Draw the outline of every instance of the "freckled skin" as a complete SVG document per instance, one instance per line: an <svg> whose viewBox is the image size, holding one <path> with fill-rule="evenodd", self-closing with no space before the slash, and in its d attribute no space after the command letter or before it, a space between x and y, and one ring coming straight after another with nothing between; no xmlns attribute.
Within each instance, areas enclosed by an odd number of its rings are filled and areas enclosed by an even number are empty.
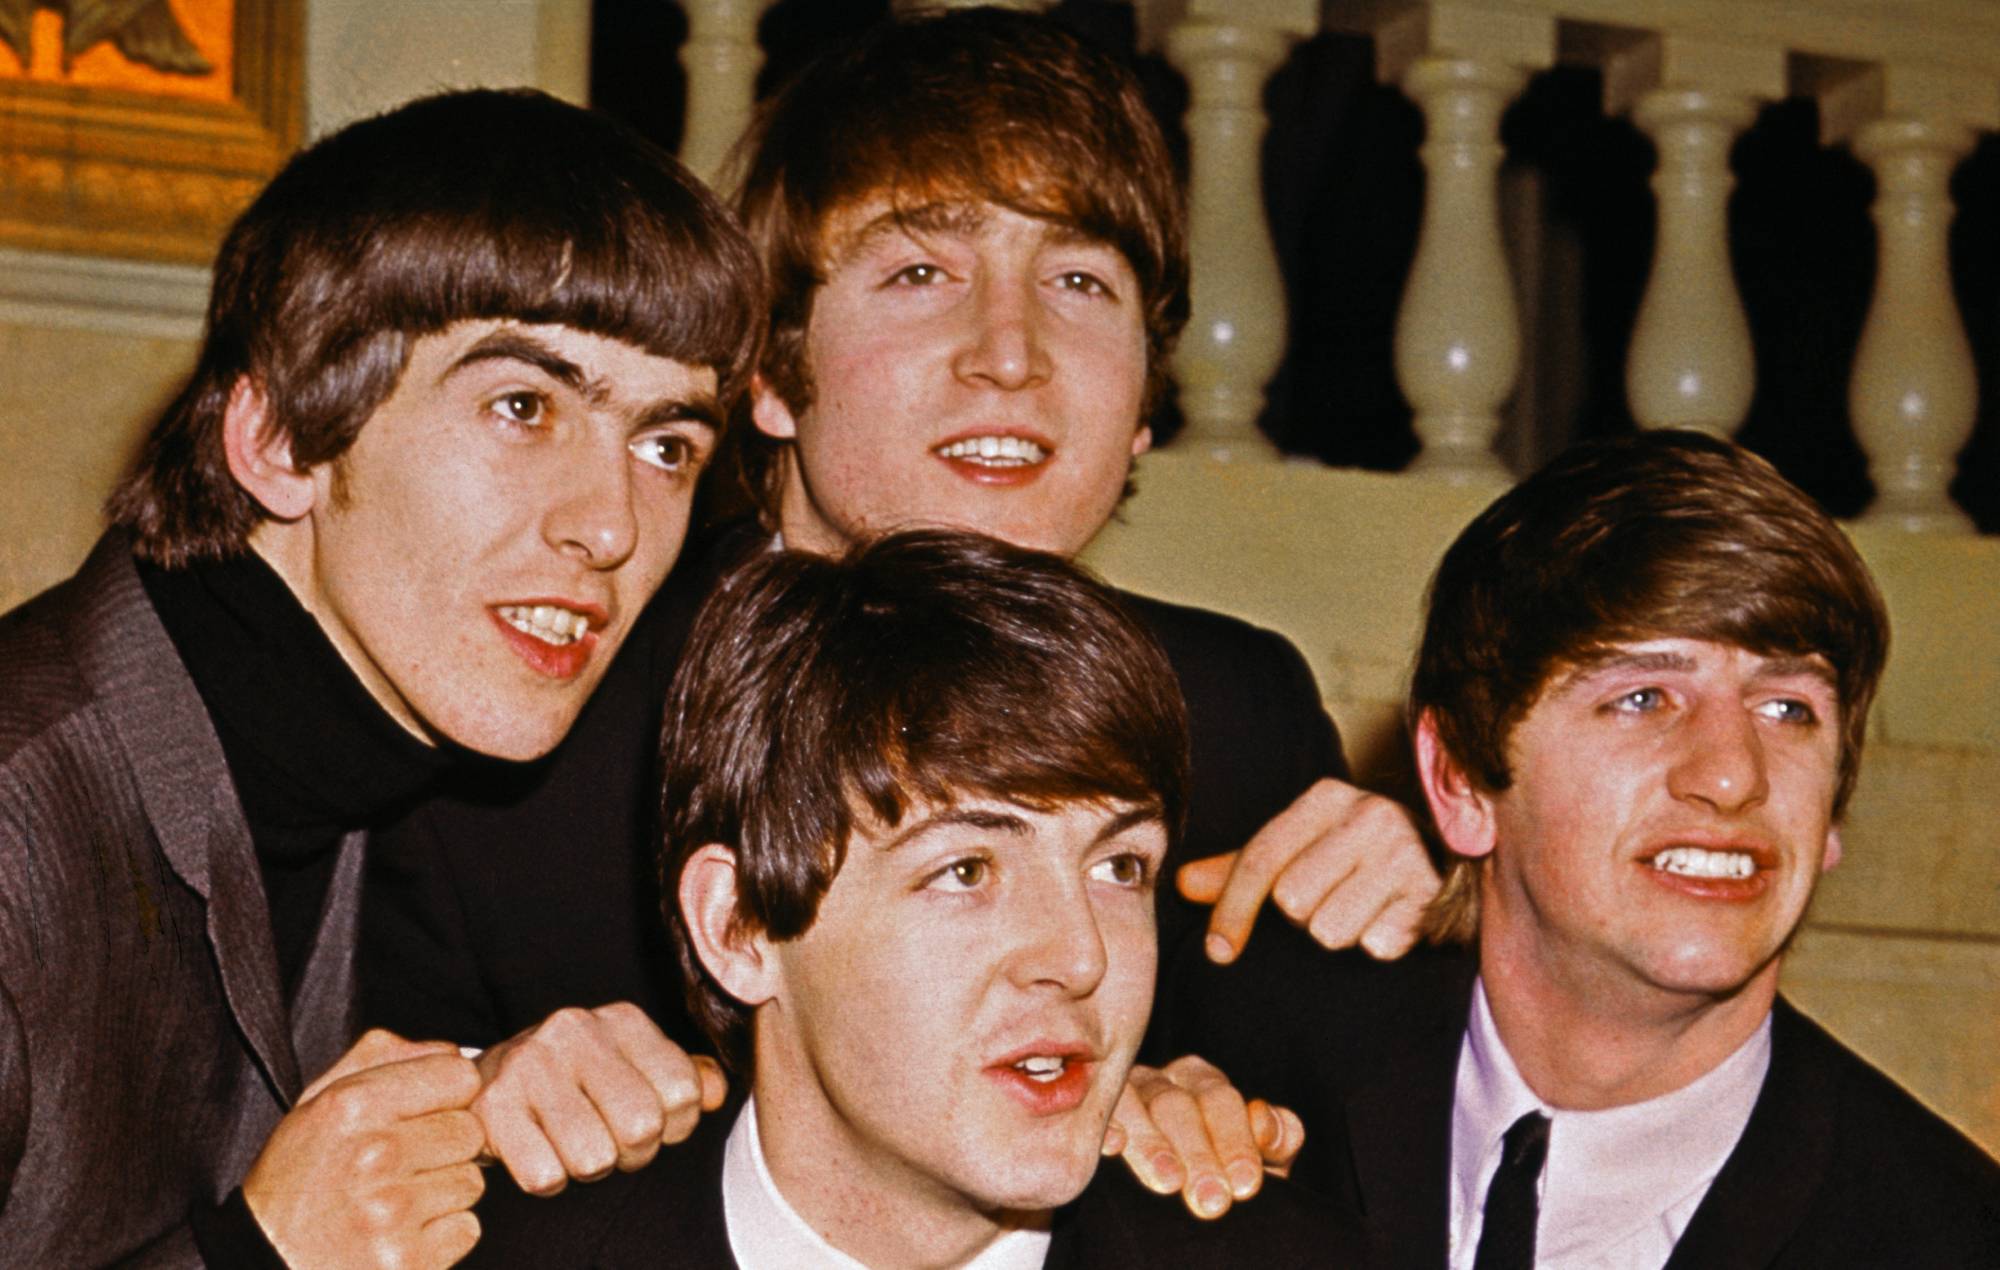
<svg viewBox="0 0 2000 1270"><path fill-rule="evenodd" d="M788 543L834 552L861 535L894 527L945 526L976 530L1032 547L1073 555L1104 525L1117 505L1133 458L1150 446L1150 431L1140 426L1147 353L1138 281L1121 252L992 204L929 228L884 229L885 204L871 203L833 221L828 279L816 292L806 341L815 399L797 418L772 394L759 393L756 422L766 433L797 440L785 464L779 519ZM1028 436L1053 452L1043 464L983 479L975 465L949 463L934 452L941 443L977 434Z"/></svg>
<svg viewBox="0 0 2000 1270"><path fill-rule="evenodd" d="M261 523L251 543L286 579L375 699L410 731L516 760L546 753L567 731L682 544L697 470L714 443L709 423L675 415L681 406L713 402L716 374L569 328L474 320L416 340L402 378L340 461L311 469L315 501L304 519ZM495 606L538 602L594 608L602 615L587 659L574 674L553 674L494 621ZM570 385L528 359L478 354L497 333L577 370L580 382Z"/></svg>

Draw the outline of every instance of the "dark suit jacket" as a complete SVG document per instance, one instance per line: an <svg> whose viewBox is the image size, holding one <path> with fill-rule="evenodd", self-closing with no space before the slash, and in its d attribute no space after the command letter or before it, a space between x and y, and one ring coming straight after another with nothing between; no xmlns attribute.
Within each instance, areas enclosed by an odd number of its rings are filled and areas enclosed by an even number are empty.
<svg viewBox="0 0 2000 1270"><path fill-rule="evenodd" d="M1241 1090L1295 1107L1307 1126L1307 1143L1292 1176L1367 1228L1382 1266L1443 1267L1446 1259L1451 1115L1458 1061L1477 966L1469 953L1426 950L1387 966L1353 953L1327 954L1281 923L1266 921L1233 968L1186 961L1171 978L1173 997L1159 1002L1158 1024L1167 1043L1204 1053L1230 1074ZM1668 1270L1803 1270L1820 1267L2000 1267L2000 1165L1781 998L1774 1009L1771 1068L1745 1131L1675 1250Z"/></svg>
<svg viewBox="0 0 2000 1270"><path fill-rule="evenodd" d="M654 1163L638 1172L572 1186L551 1200L529 1197L495 1174L478 1211L484 1231L479 1245L460 1270L510 1266L528 1270L623 1270L735 1270L722 1203L722 1158L733 1113L706 1117L690 1141L664 1149ZM1045 1270L1228 1270L1279 1270L1360 1265L1361 1239L1351 1225L1341 1225L1295 1187L1268 1179L1264 1191L1214 1223L1195 1220L1176 1197L1162 1197L1143 1190L1120 1161L1105 1161L1081 1197L1056 1213Z"/></svg>
<svg viewBox="0 0 2000 1270"><path fill-rule="evenodd" d="M184 1221L196 1201L215 1202L236 1186L305 1078L333 1062L350 1033L353 940L361 869L360 834L343 843L329 902L297 992L299 1031L288 1026L260 874L218 741L194 688L144 593L123 538L105 537L76 576L0 619L0 1260L12 1265L199 1264Z"/></svg>
<svg viewBox="0 0 2000 1270"><path fill-rule="evenodd" d="M532 767L482 767L371 842L360 968L363 1021L406 1034L487 1046L514 1034L561 1008L634 1000L684 1045L700 1038L685 1014L677 963L660 916L652 831L659 789L654 772L664 691L696 610L729 567L769 540L737 529L706 550L691 550L650 606L569 737L552 756ZM1187 834L1168 865L1237 848L1317 779L1345 773L1337 737L1303 658L1284 638L1227 616L1129 595L1125 597L1163 645L1179 678L1191 716L1193 774ZM1162 885L1162 949L1197 939L1207 914L1179 898Z"/></svg>

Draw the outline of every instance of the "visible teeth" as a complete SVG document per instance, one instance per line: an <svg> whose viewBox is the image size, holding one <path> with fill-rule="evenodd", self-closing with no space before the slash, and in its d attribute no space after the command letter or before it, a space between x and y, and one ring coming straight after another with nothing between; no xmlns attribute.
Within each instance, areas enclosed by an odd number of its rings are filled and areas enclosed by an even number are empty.
<svg viewBox="0 0 2000 1270"><path fill-rule="evenodd" d="M1063 1058L1055 1056L1031 1056L1014 1065L1032 1079L1042 1082L1052 1081L1062 1073L1066 1062Z"/></svg>
<svg viewBox="0 0 2000 1270"><path fill-rule="evenodd" d="M1677 847L1660 852L1651 862L1656 869L1678 875L1703 878L1747 879L1755 873L1755 863L1748 853L1733 851L1713 851L1696 847Z"/></svg>
<svg viewBox="0 0 2000 1270"><path fill-rule="evenodd" d="M582 637L589 629L588 617L556 606L543 604L534 606L520 605L499 606L496 611L510 625L528 635L557 646L567 645Z"/></svg>
<svg viewBox="0 0 2000 1270"><path fill-rule="evenodd" d="M1045 449L1033 441L1017 436L997 436L989 435L960 440L938 448L937 452L941 457L970 460L985 466L1025 466L1043 461L1047 456Z"/></svg>

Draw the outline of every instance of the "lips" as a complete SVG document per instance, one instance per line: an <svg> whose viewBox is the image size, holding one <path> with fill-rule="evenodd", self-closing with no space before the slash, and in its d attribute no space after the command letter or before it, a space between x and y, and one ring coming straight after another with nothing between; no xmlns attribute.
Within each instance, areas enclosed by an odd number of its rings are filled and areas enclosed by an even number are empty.
<svg viewBox="0 0 2000 1270"><path fill-rule="evenodd" d="M1026 484L1036 479L1046 468L1055 451L1053 441L1034 433L1015 429L973 430L959 433L932 447L931 453L961 477L982 485L1009 486Z"/></svg>
<svg viewBox="0 0 2000 1270"><path fill-rule="evenodd" d="M609 623L608 613L600 606L559 599L545 598L493 605L488 610L505 643L537 673L556 680L574 679L588 664L600 640L599 631Z"/></svg>
<svg viewBox="0 0 2000 1270"><path fill-rule="evenodd" d="M1778 857L1769 847L1756 842L1683 840L1667 842L1645 856L1638 862L1656 883L1679 894L1703 900L1748 901L1766 892Z"/></svg>
<svg viewBox="0 0 2000 1270"><path fill-rule="evenodd" d="M1053 1116L1077 1109L1089 1093L1099 1061L1087 1047L1074 1043L1036 1041L1007 1053L984 1068L983 1073L1034 1117Z"/></svg>

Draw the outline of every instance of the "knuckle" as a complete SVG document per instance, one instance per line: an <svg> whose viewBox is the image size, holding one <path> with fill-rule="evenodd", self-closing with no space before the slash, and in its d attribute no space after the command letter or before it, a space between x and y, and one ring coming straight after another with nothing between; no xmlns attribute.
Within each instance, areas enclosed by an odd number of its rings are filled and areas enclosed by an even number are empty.
<svg viewBox="0 0 2000 1270"><path fill-rule="evenodd" d="M355 1139L352 1148L352 1170L359 1175L377 1177L391 1175L398 1171L401 1153L395 1138L391 1134L377 1132L364 1134Z"/></svg>

